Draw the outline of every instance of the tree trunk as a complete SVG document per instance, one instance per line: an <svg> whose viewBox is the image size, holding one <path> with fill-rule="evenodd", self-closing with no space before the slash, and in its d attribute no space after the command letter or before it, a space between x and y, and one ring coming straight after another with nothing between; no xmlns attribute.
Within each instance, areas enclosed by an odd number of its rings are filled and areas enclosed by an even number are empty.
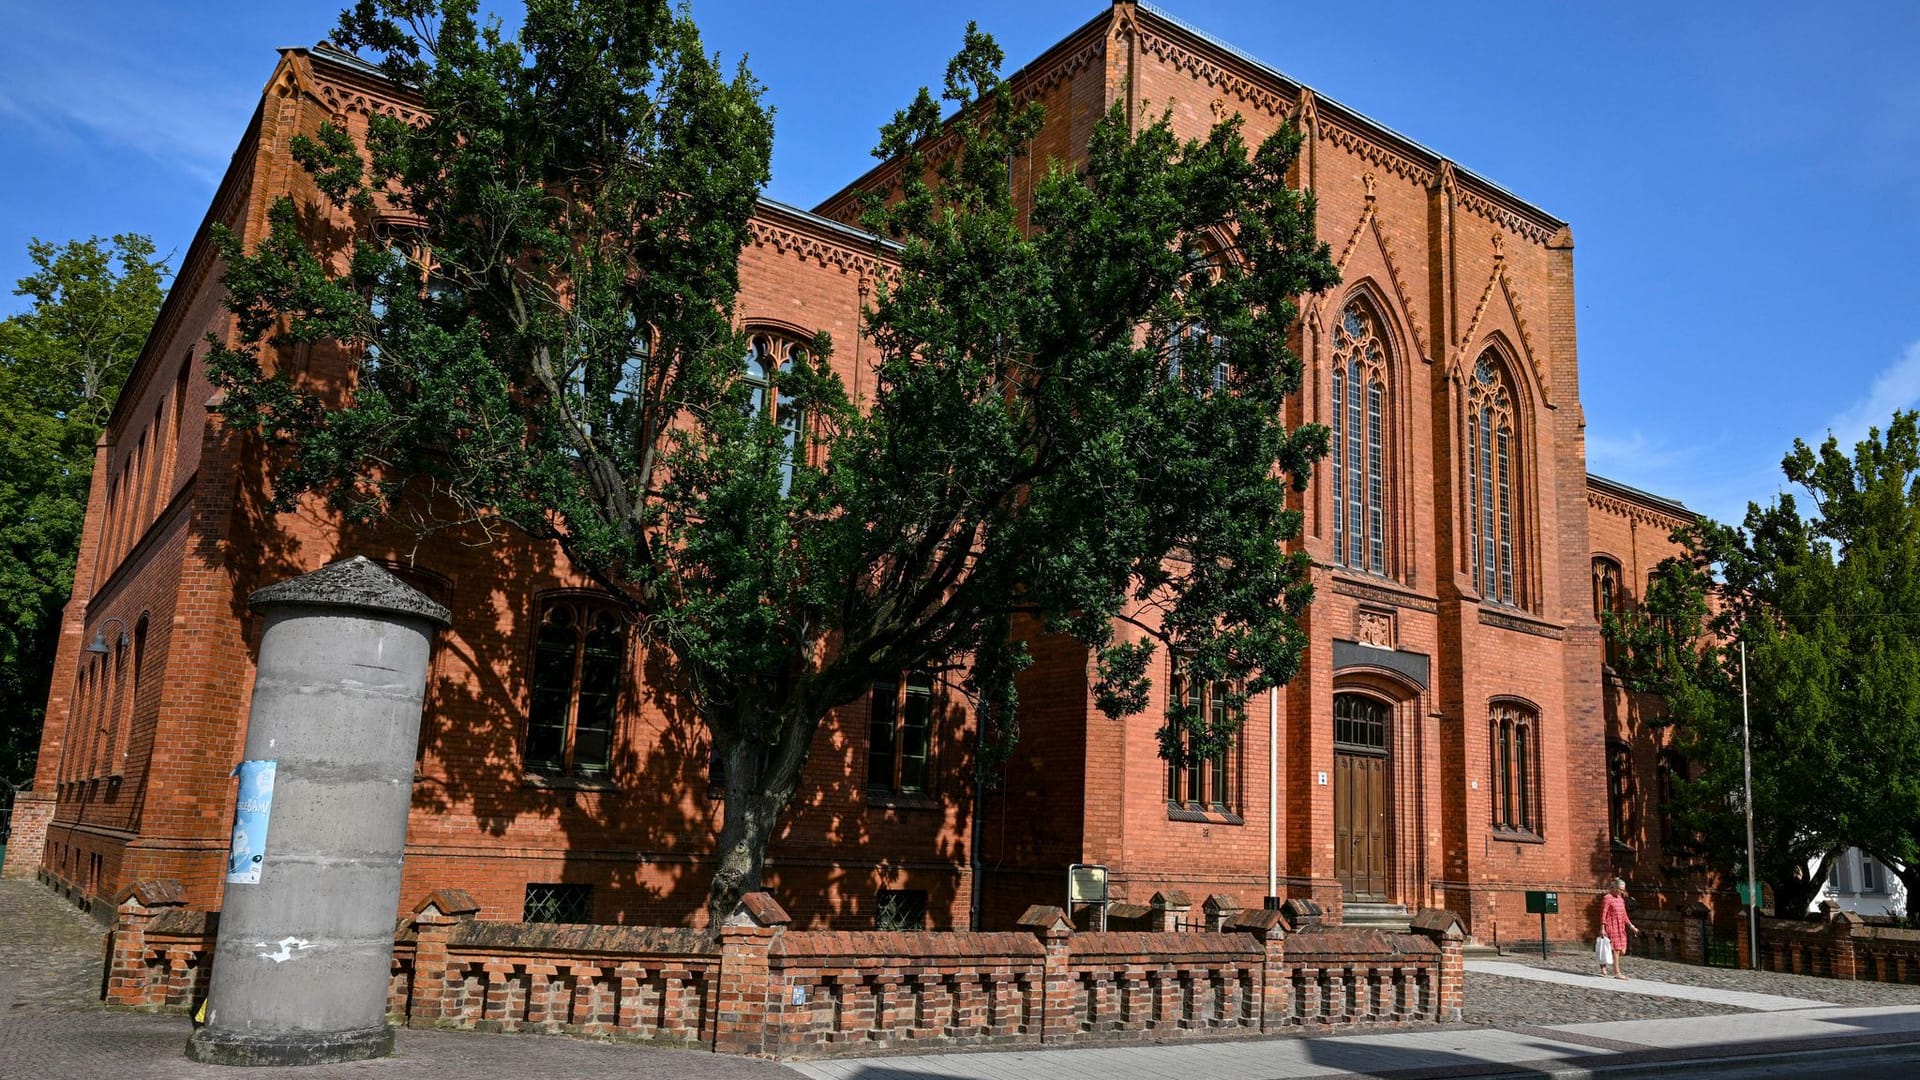
<svg viewBox="0 0 1920 1080"><path fill-rule="evenodd" d="M709 926L716 929L733 913L743 896L762 889L767 848L787 799L777 800L743 788L729 776L720 832L717 841L714 873L710 886L708 906Z"/></svg>
<svg viewBox="0 0 1920 1080"><path fill-rule="evenodd" d="M763 888L767 849L795 792L820 719L797 705L794 711L777 711L770 717L757 717L741 726L748 731L776 731L778 738L771 743L751 738L740 738L723 747L725 797L708 902L709 926L716 929L733 913L743 896Z"/></svg>

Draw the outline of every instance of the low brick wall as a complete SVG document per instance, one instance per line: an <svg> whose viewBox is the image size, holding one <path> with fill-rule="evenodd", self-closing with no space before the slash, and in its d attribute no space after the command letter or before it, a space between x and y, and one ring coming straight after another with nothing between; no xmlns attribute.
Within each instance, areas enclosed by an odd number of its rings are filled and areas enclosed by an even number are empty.
<svg viewBox="0 0 1920 1080"><path fill-rule="evenodd" d="M583 1035L707 1046L724 1053L809 1057L918 1046L1067 1044L1094 1041L1191 1039L1303 1028L1387 1026L1458 1018L1463 981L1462 936L1457 920L1446 912L1421 912L1410 934L1319 927L1316 911L1235 913L1217 931L1076 933L1059 908L1034 907L1014 933L794 932L785 911L766 894L752 894L719 932L653 927L552 925L482 921L465 892L437 890L397 927L388 1008L393 1021L411 1026ZM185 910L178 884L148 881L126 891L119 903L106 996L111 1004L148 1009L192 1006L205 996L218 914Z"/></svg>
<svg viewBox="0 0 1920 1080"><path fill-rule="evenodd" d="M1843 979L1903 983L1920 983L1920 930L1870 925L1860 916L1851 912L1829 911L1808 920L1760 919L1760 967L1767 970ZM1743 958L1747 948L1743 936L1742 947Z"/></svg>

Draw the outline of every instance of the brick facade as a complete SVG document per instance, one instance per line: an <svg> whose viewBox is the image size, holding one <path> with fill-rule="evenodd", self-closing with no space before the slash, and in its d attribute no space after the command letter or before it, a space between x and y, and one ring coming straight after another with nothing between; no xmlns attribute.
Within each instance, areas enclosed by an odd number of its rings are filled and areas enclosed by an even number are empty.
<svg viewBox="0 0 1920 1080"><path fill-rule="evenodd" d="M1021 684L1023 747L974 821L967 714L947 692L929 798L881 800L864 788L867 704L844 707L819 734L806 785L772 850L768 884L801 928L872 925L878 889L924 890L933 927L964 926L977 887L985 927L1009 927L1030 904L1060 901L1069 862L1105 863L1123 903L1177 890L1257 910L1268 896L1318 900L1338 922L1351 884L1336 872L1334 698L1350 693L1384 711L1376 900L1453 911L1479 941L1538 932L1519 895L1531 887L1563 892L1554 937L1581 937L1611 870L1604 749L1610 716L1589 581L1601 520L1586 478L1568 226L1427 149L1157 13L1122 0L1025 68L1015 84L1049 109L1035 158L1077 159L1110 102L1171 114L1185 137L1236 111L1255 140L1292 121L1308 135L1298 178L1316 193L1319 231L1338 257L1344 283L1305 305L1299 346L1309 373L1287 421L1330 423L1333 333L1349 304L1362 303L1383 344L1381 568L1346 569L1334 549L1329 469L1301 497L1317 588L1305 666L1289 687L1253 702L1219 805L1170 807L1151 716L1120 725L1091 708L1087 655L1069 643L1039 639ZM194 244L100 448L74 596L66 615L35 790L58 795L41 872L80 901L103 904L134 879L177 878L194 908L216 908L259 625L243 604L251 590L352 553L395 564L454 611L433 659L402 895L464 888L488 918L518 919L528 883L590 884L592 919L633 924L698 924L718 808L707 790L705 740L638 655L628 676L612 771L592 780L533 777L521 766L532 637L541 596L588 585L550 545L441 542L419 551L408 538L337 527L319 510L269 514L258 452L210 417L199 342L233 332L217 284L220 269L204 229ZM875 264L872 242L848 230L853 202L843 193L812 214L764 203L741 261L740 317L749 328L840 342L834 361L856 398L870 381L858 320ZM369 68L325 49L285 51L207 218L257 238L275 196L319 201L287 150L292 135L410 107ZM1480 359L1491 356L1511 405L1509 601L1477 585L1466 500L1466 407ZM1528 828L1496 827L1497 710L1527 717ZM291 352L273 359L302 378L339 372L339 357ZM1037 160L1016 168L1015 188L1031 184ZM975 842L985 870L977 883L968 871Z"/></svg>

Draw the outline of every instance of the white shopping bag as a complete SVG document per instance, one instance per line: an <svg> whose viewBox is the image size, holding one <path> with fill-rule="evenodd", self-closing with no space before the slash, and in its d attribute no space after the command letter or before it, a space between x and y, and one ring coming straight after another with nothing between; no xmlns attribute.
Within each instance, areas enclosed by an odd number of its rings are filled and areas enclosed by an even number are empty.
<svg viewBox="0 0 1920 1080"><path fill-rule="evenodd" d="M1602 967L1610 966L1613 962L1613 949L1609 938L1602 934L1595 941L1595 955L1598 962Z"/></svg>

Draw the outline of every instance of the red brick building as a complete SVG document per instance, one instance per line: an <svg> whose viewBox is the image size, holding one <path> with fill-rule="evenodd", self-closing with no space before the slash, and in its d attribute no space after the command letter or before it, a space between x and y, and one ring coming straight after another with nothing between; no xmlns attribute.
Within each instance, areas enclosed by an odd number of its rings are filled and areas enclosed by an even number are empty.
<svg viewBox="0 0 1920 1080"><path fill-rule="evenodd" d="M1422 146L1149 7L1121 0L1022 70L1014 84L1049 110L1037 155L1074 160L1110 103L1172 114L1183 137L1237 111L1254 141L1292 120L1308 134L1298 179L1317 194L1320 233L1335 250L1344 283L1306 305L1299 346L1310 374L1287 419L1331 426L1338 448L1303 498L1319 596L1310 613L1311 653L1291 686L1253 701L1237 748L1196 771L1170 770L1156 751L1154 716L1117 724L1092 709L1085 652L1043 640L1022 685L1024 747L975 821L965 711L941 685L884 686L822 728L809 780L772 852L770 885L801 924L863 924L884 899L925 909L933 926L965 925L976 890L988 925L1063 893L1069 863L1106 864L1118 898L1135 904L1172 889L1254 907L1269 895L1317 898L1337 915L1355 904L1456 909L1481 941L1538 931L1521 906L1524 889L1561 891L1556 937L1580 936L1614 863L1607 788L1609 718L1591 588L1596 553L1625 566L1643 550L1611 540L1608 486L1586 479L1568 226ZM489 914L675 923L700 919L717 808L708 793L705 735L673 708L629 634L603 626L594 593L551 546L432 544L341 529L318 511L269 514L257 450L210 415L201 341L232 333L206 228L218 222L252 239L277 195L320 203L287 149L292 135L410 107L372 68L331 50L284 51L100 446L73 600L67 611L32 807L52 809L39 871L77 900L99 899L144 876L179 877L196 905L217 905L259 625L244 605L251 590L351 553L382 560L454 610L433 661L407 857L406 901L444 884L468 888ZM853 344L875 256L843 192L811 214L766 202L742 257L740 318L773 349L823 330ZM842 345L834 362L858 393L862 349ZM567 657L571 681L544 676L553 657ZM284 352L275 362L301 372L311 358Z"/></svg>

